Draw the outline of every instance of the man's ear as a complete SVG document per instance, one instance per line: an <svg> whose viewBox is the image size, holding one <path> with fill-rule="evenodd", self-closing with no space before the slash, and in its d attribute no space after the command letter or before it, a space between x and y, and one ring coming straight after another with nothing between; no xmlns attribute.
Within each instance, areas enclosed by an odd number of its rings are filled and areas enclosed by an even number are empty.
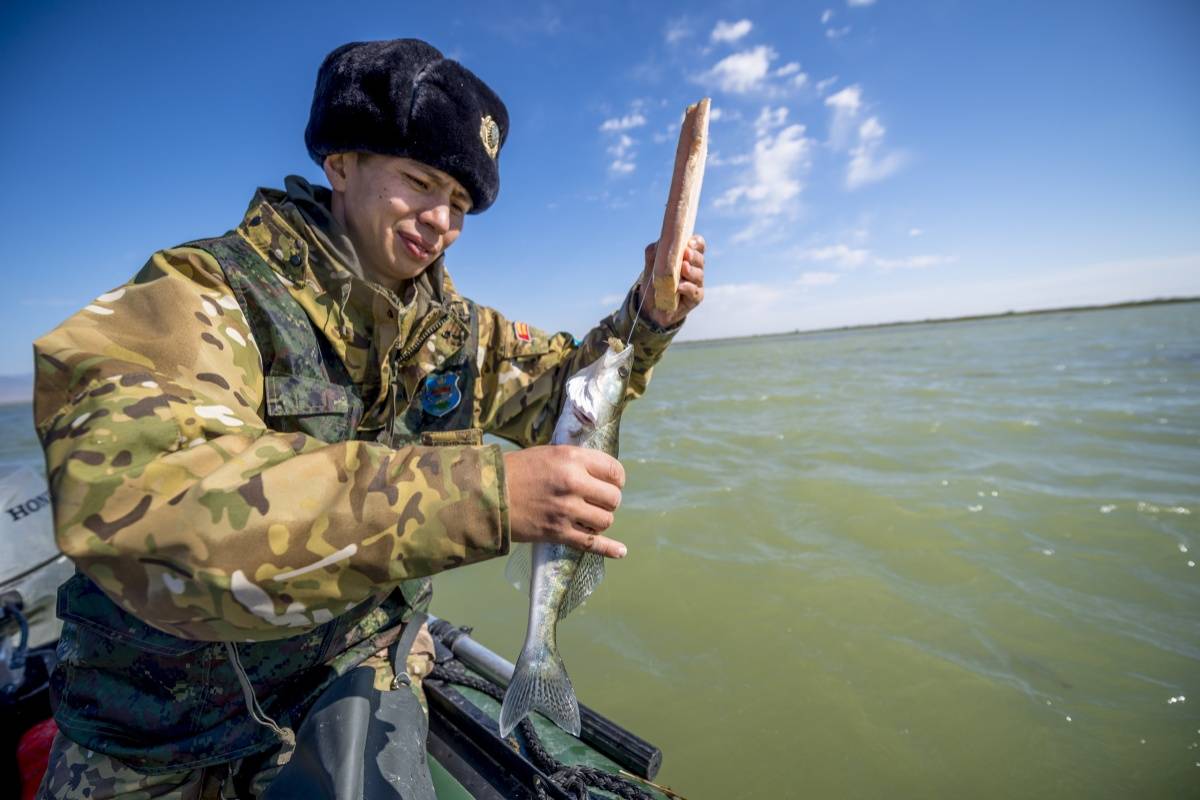
<svg viewBox="0 0 1200 800"><path fill-rule="evenodd" d="M345 153L334 153L327 156L323 163L323 169L333 191L342 193L346 191L348 181L347 177L349 171L354 169L357 154L352 152Z"/></svg>

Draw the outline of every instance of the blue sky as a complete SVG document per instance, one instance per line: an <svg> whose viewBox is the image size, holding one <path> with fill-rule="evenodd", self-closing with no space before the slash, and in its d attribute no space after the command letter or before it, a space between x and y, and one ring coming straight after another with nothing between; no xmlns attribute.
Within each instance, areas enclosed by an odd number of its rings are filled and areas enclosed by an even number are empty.
<svg viewBox="0 0 1200 800"><path fill-rule="evenodd" d="M468 223L447 262L465 294L540 327L582 332L614 305L640 268L642 246L658 236L681 110L704 95L713 97L710 160L697 228L710 240L707 301L685 328L684 339L1200 293L1200 6L1194 2L956 2L952 0L823 2L555 3L7 3L0 11L0 95L5 99L0 151L8 186L0 199L10 303L0 325L0 375L30 372L30 342L91 298L127 280L155 249L222 232L237 223L256 185L279 186L289 172L320 179L301 141L317 66L326 52L344 41L412 36L426 39L482 76L506 100L512 121L498 203Z"/></svg>

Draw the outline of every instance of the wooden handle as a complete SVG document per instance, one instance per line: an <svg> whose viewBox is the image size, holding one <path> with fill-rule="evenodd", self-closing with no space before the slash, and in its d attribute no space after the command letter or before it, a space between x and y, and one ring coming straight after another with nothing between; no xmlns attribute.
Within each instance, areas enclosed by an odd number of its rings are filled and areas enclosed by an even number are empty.
<svg viewBox="0 0 1200 800"><path fill-rule="evenodd" d="M687 108L681 127L675 160L674 170L652 273L655 290L655 304L658 311L675 312L678 301L677 296L683 257L688 241L693 234L706 160L710 99L705 98Z"/></svg>

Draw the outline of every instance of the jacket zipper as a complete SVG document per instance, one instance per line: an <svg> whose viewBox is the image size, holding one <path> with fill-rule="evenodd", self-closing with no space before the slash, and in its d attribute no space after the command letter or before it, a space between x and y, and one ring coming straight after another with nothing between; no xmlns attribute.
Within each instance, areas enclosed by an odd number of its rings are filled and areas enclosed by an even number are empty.
<svg viewBox="0 0 1200 800"><path fill-rule="evenodd" d="M449 312L443 312L441 316L425 331L420 335L418 339L399 355L396 358L396 366L403 363L413 356L446 322L449 317Z"/></svg>
<svg viewBox="0 0 1200 800"><path fill-rule="evenodd" d="M387 433L389 442L392 443L395 431L395 423L398 407L398 392L396 384L398 377L399 367L421 349L427 341L443 327L449 317L449 312L443 312L441 316L432 324L411 344L403 351L393 356L391 377L392 387L391 410Z"/></svg>

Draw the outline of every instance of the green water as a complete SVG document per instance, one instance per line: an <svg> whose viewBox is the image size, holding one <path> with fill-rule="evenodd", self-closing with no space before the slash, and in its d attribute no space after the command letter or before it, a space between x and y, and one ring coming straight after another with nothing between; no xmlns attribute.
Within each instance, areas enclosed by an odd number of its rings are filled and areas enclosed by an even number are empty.
<svg viewBox="0 0 1200 800"><path fill-rule="evenodd" d="M859 797L1200 797L1200 568L1188 565L1200 555L1200 305L1191 304L715 343L675 348L660 367L647 397L626 411L622 448L629 479L614 531L631 549L584 608L559 628L562 653L581 699L663 747L662 780L690 798ZM479 639L515 659L525 628L525 600L503 583L502 564L488 563L439 577L435 612L474 625Z"/></svg>
<svg viewBox="0 0 1200 800"><path fill-rule="evenodd" d="M868 797L1103 798L1200 796L1200 567L1191 566L1200 554L1200 305L1190 304L690 345L673 349L656 373L650 396L629 408L622 430L628 483L614 533L631 547L591 600L560 628L560 646L580 698L663 748L662 780L689 798ZM526 601L503 581L503 563L491 562L439 576L434 612L474 626L479 639L514 660L525 631ZM29 422L28 406L0 408L0 467L37 443L11 444Z"/></svg>

